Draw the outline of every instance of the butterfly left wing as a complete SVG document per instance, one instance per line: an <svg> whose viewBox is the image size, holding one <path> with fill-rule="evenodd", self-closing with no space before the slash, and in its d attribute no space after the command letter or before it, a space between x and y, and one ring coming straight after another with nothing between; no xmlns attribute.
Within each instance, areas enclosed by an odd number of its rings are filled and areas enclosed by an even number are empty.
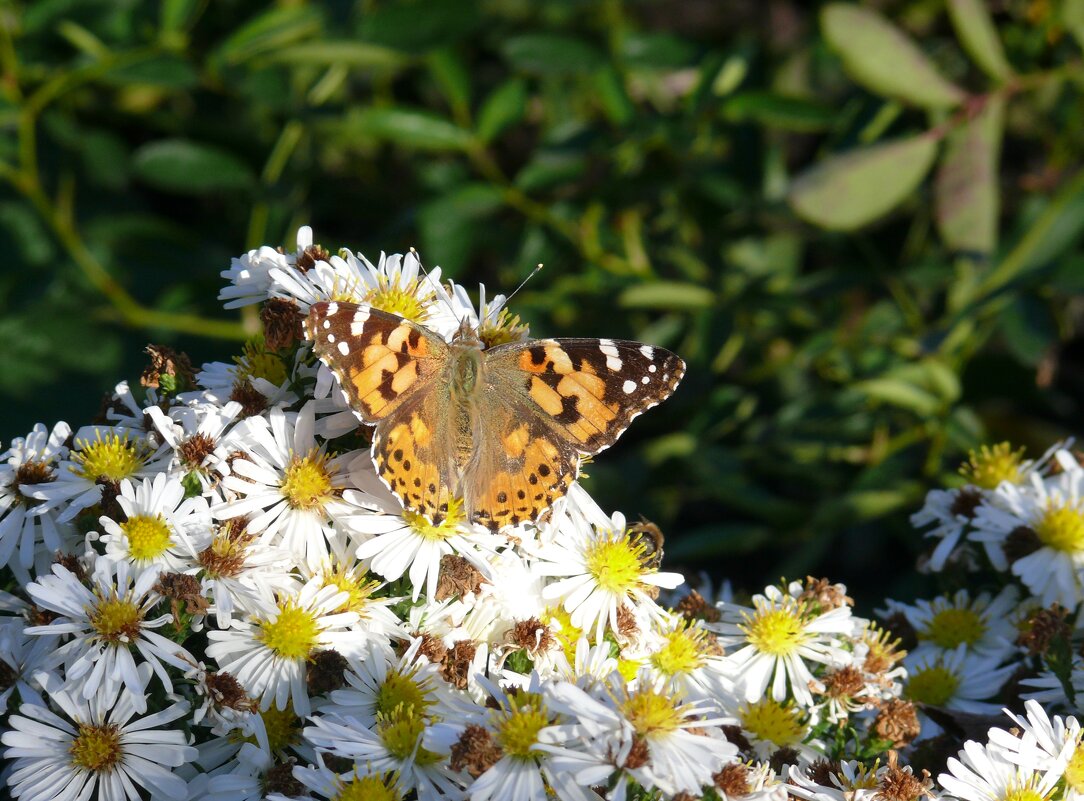
<svg viewBox="0 0 1084 801"><path fill-rule="evenodd" d="M507 344L485 351L484 386L473 460L464 472L463 490L474 519L493 528L539 518L568 488L577 475L580 456L595 454L613 444L636 416L670 396L685 373L684 361L669 351L637 342L605 339L549 339Z"/></svg>

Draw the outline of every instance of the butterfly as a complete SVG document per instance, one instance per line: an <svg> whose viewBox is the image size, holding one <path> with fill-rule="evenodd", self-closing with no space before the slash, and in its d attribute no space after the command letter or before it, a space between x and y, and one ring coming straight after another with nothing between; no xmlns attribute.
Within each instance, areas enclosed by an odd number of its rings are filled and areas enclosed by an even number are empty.
<svg viewBox="0 0 1084 801"><path fill-rule="evenodd" d="M459 508L468 519L495 531L527 521L539 521L577 477L581 458L610 447L636 416L670 396L685 373L684 361L665 349L631 341L586 338L525 340L485 348L476 331L465 321L451 341L407 319L364 305L340 302L313 303L304 322L305 335L319 357L335 374L356 414L366 423L375 425L370 449L379 477L407 508L437 525L449 517L449 508Z"/></svg>

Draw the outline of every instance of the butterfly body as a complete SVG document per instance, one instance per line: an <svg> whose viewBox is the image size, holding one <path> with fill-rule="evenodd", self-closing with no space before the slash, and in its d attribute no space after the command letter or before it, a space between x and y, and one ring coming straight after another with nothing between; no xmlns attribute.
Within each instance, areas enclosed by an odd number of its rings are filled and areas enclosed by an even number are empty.
<svg viewBox="0 0 1084 801"><path fill-rule="evenodd" d="M635 342L593 339L552 339L520 341L486 348L476 332L465 322L450 342L411 321L360 304L314 303L305 322L305 332L317 355L334 371L354 410L364 422L375 425L371 452L381 479L406 507L437 524L447 517L451 504L461 501L467 518L495 530L526 521L537 521L566 491L578 473L580 459L610 446L635 416L669 396L684 373L684 363L669 351Z"/></svg>

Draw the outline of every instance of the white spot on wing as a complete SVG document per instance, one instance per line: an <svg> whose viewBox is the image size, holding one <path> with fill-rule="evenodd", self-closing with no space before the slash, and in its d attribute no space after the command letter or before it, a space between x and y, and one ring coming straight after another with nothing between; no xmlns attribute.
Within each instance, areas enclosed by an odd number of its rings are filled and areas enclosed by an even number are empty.
<svg viewBox="0 0 1084 801"><path fill-rule="evenodd" d="M327 333L327 341L332 344L334 344L335 340L335 335L331 333Z"/></svg>
<svg viewBox="0 0 1084 801"><path fill-rule="evenodd" d="M636 383L630 380L626 380L623 385L622 390L623 388L624 393L629 394L633 392L636 388Z"/></svg>
<svg viewBox="0 0 1084 801"><path fill-rule="evenodd" d="M642 384L646 385L650 383L650 377L646 375L642 377L641 382Z"/></svg>
<svg viewBox="0 0 1084 801"><path fill-rule="evenodd" d="M338 310L338 302L330 302L327 308L327 314L330 316L336 314Z"/></svg>
<svg viewBox="0 0 1084 801"><path fill-rule="evenodd" d="M326 319L323 322L323 329L327 329L331 327L331 323L330 320Z"/></svg>
<svg viewBox="0 0 1084 801"><path fill-rule="evenodd" d="M657 366L653 364L652 364L648 366L648 369L650 373L655 373L657 370Z"/></svg>
<svg viewBox="0 0 1084 801"><path fill-rule="evenodd" d="M640 350L641 354L646 358L651 360L654 356L654 348L649 345L641 345Z"/></svg>
<svg viewBox="0 0 1084 801"><path fill-rule="evenodd" d="M338 342L338 349L340 353L344 356L349 355L349 346L346 341Z"/></svg>
<svg viewBox="0 0 1084 801"><path fill-rule="evenodd" d="M370 315L368 309L363 307L358 309L355 313L351 322L351 334L357 336L361 334L364 326Z"/></svg>
<svg viewBox="0 0 1084 801"><path fill-rule="evenodd" d="M607 339L599 339L600 350L606 357L606 364L607 368L615 372L620 371L623 365L618 349L611 340Z"/></svg>

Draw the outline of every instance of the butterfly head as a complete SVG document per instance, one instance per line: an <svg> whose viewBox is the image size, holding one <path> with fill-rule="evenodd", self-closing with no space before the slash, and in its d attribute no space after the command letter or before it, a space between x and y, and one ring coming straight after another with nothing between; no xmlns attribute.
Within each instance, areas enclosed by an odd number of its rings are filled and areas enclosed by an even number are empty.
<svg viewBox="0 0 1084 801"><path fill-rule="evenodd" d="M459 327L452 340L452 344L464 347L475 347L479 349L484 349L484 344L479 335L478 329L472 325L469 319L465 318L460 321Z"/></svg>

